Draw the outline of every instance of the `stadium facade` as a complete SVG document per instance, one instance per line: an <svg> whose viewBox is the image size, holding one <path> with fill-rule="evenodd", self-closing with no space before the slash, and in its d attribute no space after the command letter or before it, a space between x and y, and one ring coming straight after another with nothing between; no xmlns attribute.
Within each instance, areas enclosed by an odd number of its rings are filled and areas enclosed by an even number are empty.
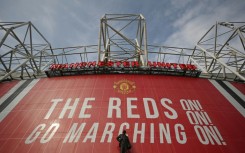
<svg viewBox="0 0 245 153"><path fill-rule="evenodd" d="M0 151L5 153L12 152L25 153L30 152L80 152L87 153L98 152L111 153L120 152L116 138L125 128L132 144L131 153L142 153L147 152L160 153L164 152L171 153L186 153L195 152L208 153L212 152L219 153L244 153L245 140L245 95L244 74L245 56L244 47L245 41L244 36L245 22L216 22L198 42L193 49L185 48L150 45L147 44L146 22L142 15L128 14L107 14L100 19L99 43L96 45L61 48L52 48L50 44L31 22L0 23L2 32L0 45L1 49L0 118Z"/></svg>

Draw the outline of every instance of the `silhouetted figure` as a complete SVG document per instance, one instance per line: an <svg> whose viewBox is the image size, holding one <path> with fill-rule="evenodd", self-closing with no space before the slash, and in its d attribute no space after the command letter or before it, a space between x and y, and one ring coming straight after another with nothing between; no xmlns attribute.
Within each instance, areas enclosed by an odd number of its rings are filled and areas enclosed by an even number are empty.
<svg viewBox="0 0 245 153"><path fill-rule="evenodd" d="M123 133L121 134L117 137L117 141L119 141L120 153L126 153L128 149L131 149L131 145L127 135L126 134L126 130L123 130Z"/></svg>

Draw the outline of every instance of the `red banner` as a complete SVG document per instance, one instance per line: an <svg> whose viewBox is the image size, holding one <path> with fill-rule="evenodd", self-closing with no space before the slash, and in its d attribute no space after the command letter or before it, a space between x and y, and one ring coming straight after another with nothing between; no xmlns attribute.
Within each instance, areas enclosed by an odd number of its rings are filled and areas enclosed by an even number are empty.
<svg viewBox="0 0 245 153"><path fill-rule="evenodd" d="M13 81L9 82L4 82L0 84L0 98L6 94L12 87L16 85L19 81Z"/></svg>
<svg viewBox="0 0 245 153"><path fill-rule="evenodd" d="M98 65L95 61L93 62L85 62L75 63L67 64L69 63L63 64L53 64L48 68L52 70L67 69L73 69L89 67L96 67L94 66L101 67L126 67L124 68L133 67L139 67L139 63L137 61L133 61L115 62L110 61L108 62L104 62L102 61L98 62ZM153 67L164 68L173 69L190 70L195 70L198 68L194 65L190 64L182 64L172 63L158 62L154 62L148 61L148 67L152 68Z"/></svg>
<svg viewBox="0 0 245 153"><path fill-rule="evenodd" d="M116 137L125 129L132 145L131 153L141 153L145 152L162 153L162 152L169 153L175 152L180 153L186 153L195 152L204 153L208 152L223 153L235 152L240 153L244 153L245 137L244 129L245 125L244 118L221 94L209 81L205 79L167 76L136 75L87 75L83 76L77 76L40 79L34 87L7 116L0 124L0 152L16 152L20 153L35 152L65 152L78 152L87 153L96 152L113 153L120 152Z"/></svg>

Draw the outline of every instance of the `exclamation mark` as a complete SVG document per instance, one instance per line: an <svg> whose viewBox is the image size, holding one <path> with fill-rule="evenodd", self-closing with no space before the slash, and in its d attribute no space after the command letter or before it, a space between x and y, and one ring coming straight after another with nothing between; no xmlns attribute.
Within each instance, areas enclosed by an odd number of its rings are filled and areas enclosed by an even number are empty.
<svg viewBox="0 0 245 153"><path fill-rule="evenodd" d="M223 145L227 145L223 138L222 137L219 131L216 126L213 126L213 127L220 139Z"/></svg>
<svg viewBox="0 0 245 153"><path fill-rule="evenodd" d="M213 124L211 120L206 112L204 112L204 116L205 115L207 119L210 124L210 125L214 125Z"/></svg>

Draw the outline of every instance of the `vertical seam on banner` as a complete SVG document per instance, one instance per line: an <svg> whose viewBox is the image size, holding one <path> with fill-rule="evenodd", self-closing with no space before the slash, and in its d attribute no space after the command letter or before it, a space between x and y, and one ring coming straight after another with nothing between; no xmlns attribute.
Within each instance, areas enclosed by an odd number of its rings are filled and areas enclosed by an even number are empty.
<svg viewBox="0 0 245 153"><path fill-rule="evenodd" d="M32 81L27 85L28 86L24 88L24 90L19 93L12 101L0 114L0 122L12 111L15 107L25 96L35 85L39 80L40 79L36 79Z"/></svg>
<svg viewBox="0 0 245 153"><path fill-rule="evenodd" d="M231 96L219 83L214 80L209 80L220 93L234 106L243 116L244 118L245 116L245 109Z"/></svg>
<svg viewBox="0 0 245 153"><path fill-rule="evenodd" d="M23 81L20 81L6 93L5 92L4 97L3 95L0 99L0 105L2 105L2 103L14 93L25 81L21 80Z"/></svg>

